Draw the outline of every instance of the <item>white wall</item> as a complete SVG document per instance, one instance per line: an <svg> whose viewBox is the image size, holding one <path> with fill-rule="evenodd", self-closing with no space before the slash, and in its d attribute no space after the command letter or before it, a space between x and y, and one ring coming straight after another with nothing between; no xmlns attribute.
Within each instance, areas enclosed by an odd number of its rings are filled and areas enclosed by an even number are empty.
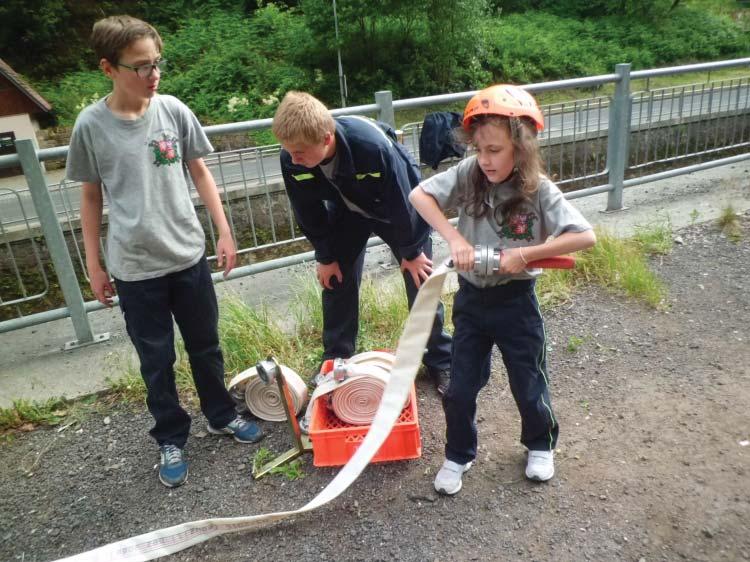
<svg viewBox="0 0 750 562"><path fill-rule="evenodd" d="M17 140L20 139L32 139L36 148L39 149L36 133L37 127L31 120L29 114L19 114L8 116L0 117L0 132L13 131Z"/></svg>

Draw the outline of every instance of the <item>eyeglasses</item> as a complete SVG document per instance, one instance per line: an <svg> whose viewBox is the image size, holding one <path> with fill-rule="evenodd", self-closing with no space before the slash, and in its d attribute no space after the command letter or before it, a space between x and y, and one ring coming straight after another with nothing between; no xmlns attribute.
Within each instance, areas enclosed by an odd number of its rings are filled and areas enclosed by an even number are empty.
<svg viewBox="0 0 750 562"><path fill-rule="evenodd" d="M145 79L149 77L154 70L157 70L160 75L163 72L166 66L167 62L165 59L161 59L155 62L136 66L133 66L121 63L117 63L117 66L124 67L134 71L140 78Z"/></svg>

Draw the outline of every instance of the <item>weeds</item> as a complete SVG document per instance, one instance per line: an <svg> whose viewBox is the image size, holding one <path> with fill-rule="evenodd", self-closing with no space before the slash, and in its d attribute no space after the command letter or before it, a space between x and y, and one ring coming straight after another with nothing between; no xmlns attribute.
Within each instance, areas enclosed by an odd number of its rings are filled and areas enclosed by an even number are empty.
<svg viewBox="0 0 750 562"><path fill-rule="evenodd" d="M585 342L585 338L576 336L570 336L568 340L567 347L566 346L567 351L573 353L577 353Z"/></svg>
<svg viewBox="0 0 750 562"><path fill-rule="evenodd" d="M274 453L265 447L261 446L256 451L252 459L252 469L253 473L257 472L264 466L274 458Z"/></svg>
<svg viewBox="0 0 750 562"><path fill-rule="evenodd" d="M292 481L302 479L305 475L302 467L302 463L301 459L297 459L277 467L272 468L269 472L269 474L278 474L284 476L287 480Z"/></svg>
<svg viewBox="0 0 750 562"><path fill-rule="evenodd" d="M13 429L33 429L37 426L53 426L58 425L68 412L65 409L65 402L61 399L56 399L52 398L45 402L32 402L25 400L20 400L14 401L12 407L0 409L0 431L7 431Z"/></svg>
<svg viewBox="0 0 750 562"><path fill-rule="evenodd" d="M281 475L291 482L302 478L305 476L300 458L292 461L273 468L269 470L268 474L274 474ZM265 447L260 447L253 456L252 465L253 475L263 468L266 464L274 459L274 453Z"/></svg>
<svg viewBox="0 0 750 562"><path fill-rule="evenodd" d="M68 401L61 398L53 398L43 402L33 402L25 400L14 401L12 407L0 409L0 435L3 439L0 442L12 442L12 434L13 430L29 431L41 426L51 427L58 426L65 422L63 428L80 423L93 412L101 413L109 407L98 395L92 395L72 401Z"/></svg>
<svg viewBox="0 0 750 562"><path fill-rule="evenodd" d="M580 405L585 411L587 415L590 415L590 405L588 401L586 400L582 400L580 403Z"/></svg>
<svg viewBox="0 0 750 562"><path fill-rule="evenodd" d="M670 253L673 247L673 240L671 223L667 217L664 222L653 224L647 227L636 227L632 240L644 254L651 256L658 255L666 255Z"/></svg>
<svg viewBox="0 0 750 562"><path fill-rule="evenodd" d="M731 241L734 243L739 243L742 238L742 232L740 222L736 212L732 206L730 205L723 210L718 220L718 223L722 231L727 237Z"/></svg>
<svg viewBox="0 0 750 562"><path fill-rule="evenodd" d="M643 242L639 242L634 239L626 240L620 239L600 229L597 233L597 245L581 253L576 266L576 275L585 281L599 284L611 290L622 293L629 297L642 301L655 308L663 307L666 294L666 289L663 284L649 268L643 249ZM649 239L658 237L641 233L641 238Z"/></svg>

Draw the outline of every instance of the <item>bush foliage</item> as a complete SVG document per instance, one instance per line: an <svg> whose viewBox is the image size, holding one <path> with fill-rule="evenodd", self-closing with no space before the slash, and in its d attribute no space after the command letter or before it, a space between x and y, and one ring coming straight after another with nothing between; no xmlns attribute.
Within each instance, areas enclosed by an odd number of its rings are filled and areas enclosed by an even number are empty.
<svg viewBox="0 0 750 562"><path fill-rule="evenodd" d="M8 60L19 71L35 77L34 83L55 108L61 125L71 124L82 105L110 91L107 79L98 71L92 53L85 46L91 23L103 14L128 12L153 22L162 34L169 66L160 89L185 101L205 124L271 117L280 98L290 89L309 90L334 107L340 105L337 53L340 49L348 93L347 104L371 103L374 91L390 89L397 98L479 88L491 82L535 82L612 72L616 62L631 62L633 69L748 56L750 45L747 23L729 18L725 8L710 10L696 0L453 0L337 0L339 42L335 35L333 9L331 0L290 0L286 2L207 0L182 0L157 4L143 1L100 3L97 11L89 1L57 0L50 2L9 0L0 7L0 17L24 16L36 36L17 26L5 27L0 35L0 50L14 41L50 55L41 66L25 67L26 59ZM58 37L45 28L47 22L59 25L76 16L78 23L66 40L68 47L53 50Z"/></svg>

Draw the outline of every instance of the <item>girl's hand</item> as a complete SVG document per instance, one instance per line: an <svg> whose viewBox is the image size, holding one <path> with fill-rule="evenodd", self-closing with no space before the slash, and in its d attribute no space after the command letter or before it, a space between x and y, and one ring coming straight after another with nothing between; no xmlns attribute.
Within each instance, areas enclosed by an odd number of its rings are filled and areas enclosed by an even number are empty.
<svg viewBox="0 0 750 562"><path fill-rule="evenodd" d="M462 271L473 271L475 264L475 250L474 245L470 244L466 239L459 235L457 238L449 242L451 256L455 269Z"/></svg>
<svg viewBox="0 0 750 562"><path fill-rule="evenodd" d="M499 273L506 274L515 274L524 271L527 267L527 263L523 258L521 252L521 248L514 248L510 249L506 249L501 252L500 259L500 268Z"/></svg>

